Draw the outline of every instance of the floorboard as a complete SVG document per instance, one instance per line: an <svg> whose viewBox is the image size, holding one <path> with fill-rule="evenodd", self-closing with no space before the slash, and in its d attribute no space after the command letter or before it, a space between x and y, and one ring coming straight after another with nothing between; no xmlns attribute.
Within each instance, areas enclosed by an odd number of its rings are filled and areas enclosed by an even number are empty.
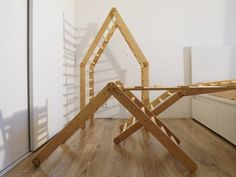
<svg viewBox="0 0 236 177"><path fill-rule="evenodd" d="M162 119L166 124L177 136L181 141L181 147L198 165L198 171L194 174L189 174L187 170L176 160L168 152L152 135L141 129L119 145L113 144L113 139L119 132L119 126L123 120L115 119L96 119L94 127L89 127L82 131L80 130L63 145L58 148L39 168L35 169L31 163L34 154L31 155L6 174L5 177L28 177L42 177L46 176L55 177L188 177L192 176L197 177L236 177L236 147L192 119Z"/></svg>

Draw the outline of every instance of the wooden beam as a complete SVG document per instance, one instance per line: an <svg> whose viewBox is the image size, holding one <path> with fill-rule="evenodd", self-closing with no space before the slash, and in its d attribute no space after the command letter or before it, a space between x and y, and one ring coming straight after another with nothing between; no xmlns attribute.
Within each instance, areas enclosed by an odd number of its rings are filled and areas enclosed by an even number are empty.
<svg viewBox="0 0 236 177"><path fill-rule="evenodd" d="M112 10L111 10L108 15L104 22L99 30L99 31L96 36L87 52L81 63L85 65L89 62L88 61L95 49L103 35L106 30L107 27L112 20L113 17Z"/></svg>
<svg viewBox="0 0 236 177"><path fill-rule="evenodd" d="M164 127L166 131L169 136L173 136L176 140L177 143L180 144L180 140L164 125L161 121L156 118L160 113L164 111L164 107L166 106L166 109L172 102L172 104L177 101L176 98L178 98L174 95L173 94L173 98L169 98L168 102L164 104L165 105L159 108L162 109L158 112L156 111L155 113L155 110L151 112L146 107L145 109L145 113L149 115L151 117L155 117L156 122L159 127ZM124 131L114 139L114 142L119 142L119 143L125 139L129 136L131 135L143 126L140 122L136 122L135 124L128 126L130 127L125 130L127 131ZM127 91L124 91L129 98L135 98L135 101L133 101L135 104L139 106L139 108L143 107L144 106L131 92L126 90ZM180 96L179 100L181 98Z"/></svg>
<svg viewBox="0 0 236 177"><path fill-rule="evenodd" d="M206 92L208 89L208 92L211 88L211 92L217 92L222 91L220 92L224 91L235 90L236 88L236 86L212 86L196 87L192 86L188 87L146 87L140 86L136 86L134 87L124 87L124 90L136 91L149 90L158 91L158 90L162 91L160 90L178 91L186 91L190 90L195 91L200 93L202 92Z"/></svg>
<svg viewBox="0 0 236 177"><path fill-rule="evenodd" d="M133 103L131 99L118 87L114 84L113 83L113 87L111 90L114 97L124 106L125 106L128 111L135 117L139 120L141 124L143 124L146 129L161 142L161 144L165 146L173 156L179 160L190 172L194 172L197 170L197 166L189 156L172 141L157 125L153 123L151 119L142 111L140 109L137 105Z"/></svg>
<svg viewBox="0 0 236 177"><path fill-rule="evenodd" d="M85 107L86 103L86 92L85 87L86 83L85 78L86 73L85 72L85 65L81 64L80 67L80 110L81 110ZM85 123L82 123L81 126L82 129L86 128L85 127Z"/></svg>
<svg viewBox="0 0 236 177"><path fill-rule="evenodd" d="M115 17L117 21L118 28L119 28L121 32L124 37L124 38L128 39L127 42L129 46L133 52L136 56L137 59L140 64L147 63L147 61L146 57L145 57L137 43L129 30L126 25L124 21L117 10L114 8L112 8L112 13Z"/></svg>
<svg viewBox="0 0 236 177"><path fill-rule="evenodd" d="M85 121L93 114L110 98L111 94L109 90L109 86L107 85L108 86L104 87L88 105L81 110L79 114L72 120L56 135L48 142L36 156L33 160L32 162L35 166L39 166L50 154L76 132Z"/></svg>

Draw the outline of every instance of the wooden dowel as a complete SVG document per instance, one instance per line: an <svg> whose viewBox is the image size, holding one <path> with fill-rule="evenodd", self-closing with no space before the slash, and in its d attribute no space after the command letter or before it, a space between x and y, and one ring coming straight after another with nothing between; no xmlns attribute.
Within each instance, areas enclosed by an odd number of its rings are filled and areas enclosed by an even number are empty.
<svg viewBox="0 0 236 177"><path fill-rule="evenodd" d="M155 120L155 116L154 118L152 115L151 120L157 125L156 121Z"/></svg>
<svg viewBox="0 0 236 177"><path fill-rule="evenodd" d="M136 118L134 116L133 119L132 125L134 125L136 122Z"/></svg>
<svg viewBox="0 0 236 177"><path fill-rule="evenodd" d="M93 53L93 55L96 55L94 56L99 57L100 55L96 53L97 54Z"/></svg>
<svg viewBox="0 0 236 177"><path fill-rule="evenodd" d="M163 103L163 101L160 97L159 99L160 103Z"/></svg>
<svg viewBox="0 0 236 177"><path fill-rule="evenodd" d="M167 135L167 133L164 127L162 125L160 129Z"/></svg>
<svg viewBox="0 0 236 177"><path fill-rule="evenodd" d="M155 109L154 108L154 107L151 103L150 106L151 110Z"/></svg>
<svg viewBox="0 0 236 177"><path fill-rule="evenodd" d="M142 107L141 109L144 113L145 111L145 107Z"/></svg>
<svg viewBox="0 0 236 177"><path fill-rule="evenodd" d="M126 124L125 122L124 127L122 131L124 132L125 131L127 127L127 122Z"/></svg>
<svg viewBox="0 0 236 177"><path fill-rule="evenodd" d="M172 136L170 136L170 139L178 146L179 146L174 137Z"/></svg>

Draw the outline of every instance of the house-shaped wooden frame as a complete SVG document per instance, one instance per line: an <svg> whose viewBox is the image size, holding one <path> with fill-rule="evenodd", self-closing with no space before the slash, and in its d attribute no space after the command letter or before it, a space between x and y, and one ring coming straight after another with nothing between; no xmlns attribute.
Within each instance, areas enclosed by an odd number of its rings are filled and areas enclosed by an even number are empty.
<svg viewBox="0 0 236 177"><path fill-rule="evenodd" d="M118 28L121 33L126 41L129 47L133 53L137 60L141 68L141 86L149 86L149 64L137 43L124 22L119 13L115 8L112 8L100 29L98 33L80 64L80 109L84 108L86 104L86 73L85 68L88 63L90 58L93 57L93 59L89 66L89 101L93 100L94 94L94 69L110 40L116 29ZM149 104L149 90L145 90L141 92L142 97L142 101L145 105ZM98 46L101 41L102 39L102 45ZM105 37L106 30L109 31ZM109 28L109 25L113 27Z"/></svg>

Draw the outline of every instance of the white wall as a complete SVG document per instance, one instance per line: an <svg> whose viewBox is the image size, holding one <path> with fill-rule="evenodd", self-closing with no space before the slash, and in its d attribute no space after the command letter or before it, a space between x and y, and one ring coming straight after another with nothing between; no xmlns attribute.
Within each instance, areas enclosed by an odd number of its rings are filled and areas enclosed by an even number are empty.
<svg viewBox="0 0 236 177"><path fill-rule="evenodd" d="M0 22L1 26L0 31L0 81L1 85L0 90L0 171L1 171L29 151L28 117L27 96L27 0L0 0Z"/></svg>
<svg viewBox="0 0 236 177"><path fill-rule="evenodd" d="M31 100L31 107L33 108L31 113L32 117L32 123L31 121L32 129L31 128L32 136L32 141L31 148L34 149L41 145L48 139L56 134L64 126L65 122L63 115L64 111L63 105L64 101L63 98L64 90L63 86L64 82L64 57L63 59L64 51L64 43L63 34L64 30L63 25L63 12L65 17L70 23L74 24L74 0L43 0L37 1L33 1L32 14L33 19L32 28L32 71Z"/></svg>
<svg viewBox="0 0 236 177"><path fill-rule="evenodd" d="M78 30L78 35L82 36L82 41L78 39L78 49L77 56L80 62L86 51L87 47L94 37L109 11L113 6L117 8L149 61L150 65L150 85L157 84L176 85L185 83L184 70L188 72L188 69L184 69L183 46L202 45L202 44L209 45L231 43L236 43L236 25L235 21L236 13L236 1L232 0L180 0L176 1L164 0L152 0L148 1L142 0L138 1L132 0L122 0L118 1L114 0L107 1L103 0L76 0L76 24L79 29L86 28L87 33ZM139 68L134 58L125 43L120 34L116 33L111 42L102 59L104 62L100 64L96 69L101 71L96 74L96 81L105 80L105 81L95 83L97 91L109 81L118 78L124 81L128 85L140 85ZM190 117L189 99L185 98L162 115L162 117ZM124 116L122 109L119 106L111 109L102 108L102 112L96 115L99 117L110 117L117 114ZM117 103L109 101L107 107L116 106ZM107 68L113 68L113 70L108 71L102 71ZM152 98L155 97L154 93L151 93ZM121 75L126 75L124 80Z"/></svg>
<svg viewBox="0 0 236 177"><path fill-rule="evenodd" d="M221 46L217 45L219 46L193 46L191 50L192 50L192 78L193 82L205 82L221 80L225 80L236 79L236 46L229 45L225 45Z"/></svg>

